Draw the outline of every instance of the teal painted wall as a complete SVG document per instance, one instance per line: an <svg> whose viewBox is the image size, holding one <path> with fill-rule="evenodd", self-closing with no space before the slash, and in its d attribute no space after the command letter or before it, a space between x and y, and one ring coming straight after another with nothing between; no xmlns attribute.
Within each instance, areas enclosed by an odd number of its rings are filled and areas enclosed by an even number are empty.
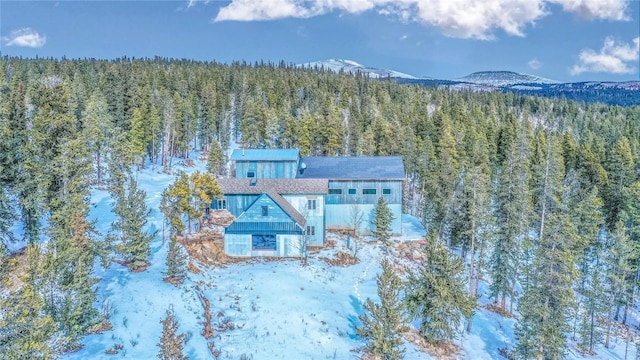
<svg viewBox="0 0 640 360"><path fill-rule="evenodd" d="M258 194L249 194L245 195L224 195L227 203L227 209L233 216L237 217L249 207L260 195Z"/></svg>
<svg viewBox="0 0 640 360"><path fill-rule="evenodd" d="M403 181L397 180L377 180L371 181L349 180L329 180L329 193L326 198L326 204L376 204L379 197L383 197L388 204L402 204L402 197ZM375 189L376 194L363 194L363 189ZM331 194L331 189L337 189L341 190L342 194ZM354 189L356 194L349 194L349 189ZM389 189L390 194L383 194L384 189Z"/></svg>
<svg viewBox="0 0 640 360"><path fill-rule="evenodd" d="M235 161L236 173L236 178L247 178L247 174L249 171L253 171L257 178L294 178L298 169L298 165L297 161Z"/></svg>
<svg viewBox="0 0 640 360"><path fill-rule="evenodd" d="M241 222L259 221L262 222L282 222L293 221L270 197L265 194L263 194L246 210L242 216L236 219L236 221ZM266 206L268 210L267 216L262 215L262 206Z"/></svg>

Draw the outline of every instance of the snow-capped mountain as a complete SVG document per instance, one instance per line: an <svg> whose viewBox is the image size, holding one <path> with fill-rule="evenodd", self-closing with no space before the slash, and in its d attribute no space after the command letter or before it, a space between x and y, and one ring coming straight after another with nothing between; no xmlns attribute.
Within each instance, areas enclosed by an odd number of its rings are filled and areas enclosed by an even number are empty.
<svg viewBox="0 0 640 360"><path fill-rule="evenodd" d="M412 79L417 79L417 77L404 73L392 70L382 69L365 66L354 61L345 59L327 59L329 60L311 62L297 65L297 66L306 68L315 69L315 68L329 70L336 72L342 72L354 74L359 73L366 75L372 78L385 78L390 77Z"/></svg>
<svg viewBox="0 0 640 360"><path fill-rule="evenodd" d="M483 71L473 73L461 78L455 79L455 81L479 84L502 87L500 86L507 86L519 84L556 84L560 82L553 80L533 75L525 74L509 71Z"/></svg>
<svg viewBox="0 0 640 360"><path fill-rule="evenodd" d="M625 106L640 105L640 98L638 94L640 87L640 81L615 82L597 81L585 82L565 83L539 76L508 71L488 71L476 72L463 77L451 80L428 77L418 77L393 70L368 67L352 60L338 59L330 59L295 65L309 69L320 69L353 74L360 73L372 78L383 80L390 78L399 83L416 84L429 87L446 87L452 90L477 91L496 91L511 92L519 94L557 98L564 98L577 101L596 102Z"/></svg>

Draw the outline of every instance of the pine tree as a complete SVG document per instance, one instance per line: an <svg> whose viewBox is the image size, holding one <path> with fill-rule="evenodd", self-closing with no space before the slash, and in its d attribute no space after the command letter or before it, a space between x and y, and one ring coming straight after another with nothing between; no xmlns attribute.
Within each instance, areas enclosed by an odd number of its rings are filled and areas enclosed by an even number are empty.
<svg viewBox="0 0 640 360"><path fill-rule="evenodd" d="M136 108L133 112L133 116L131 120L131 128L129 132L129 138L131 155L134 157L136 165L140 166L144 166L144 162L146 151L146 147L149 139L146 139L147 131L145 131L146 123L145 109Z"/></svg>
<svg viewBox="0 0 640 360"><path fill-rule="evenodd" d="M522 258L523 249L527 249L527 234L530 229L531 209L529 186L529 143L530 137L529 128L523 123L521 128L518 132L515 141L506 143L503 149L499 150L499 158L504 157L504 162L499 171L495 197L495 218L497 227L492 252L490 256L490 271L491 281L490 288L492 296L499 302L501 310L506 311L506 297L513 298L513 289L518 279Z"/></svg>
<svg viewBox="0 0 640 360"><path fill-rule="evenodd" d="M619 219L620 213L625 206L623 190L634 181L635 165L629 141L626 137L622 137L615 142L608 151L605 163L605 167L608 173L608 178L606 195L607 223L611 229Z"/></svg>
<svg viewBox="0 0 640 360"><path fill-rule="evenodd" d="M404 351L401 347L402 343L402 333L408 330L405 321L403 311L400 300L401 282L400 278L394 273L390 263L384 258L381 264L382 268L382 273L377 276L377 293L381 303L374 303L369 297L364 306L367 312L359 317L363 325L357 328L357 334L368 342L366 343L365 350L369 355L376 356L382 359L389 360L395 360L403 358Z"/></svg>
<svg viewBox="0 0 640 360"><path fill-rule="evenodd" d="M108 111L108 106L103 95L99 93L94 93L88 100L87 105L82 114L82 122L83 126L82 135L86 141L88 150L92 153L95 160L96 181L100 185L103 180L104 164L103 164L109 145L109 138L114 130L112 126L112 119Z"/></svg>
<svg viewBox="0 0 640 360"><path fill-rule="evenodd" d="M55 351L51 340L57 329L56 324L50 315L46 314L44 310L45 304L41 295L38 291L38 283L42 270L39 249L34 245L28 245L26 250L27 256L27 268L22 279L22 285L17 289L10 290L6 296L0 297L0 353L3 360L41 359L41 360L55 359ZM8 278L0 278L0 285L9 287ZM3 266L8 267L12 264L3 262Z"/></svg>
<svg viewBox="0 0 640 360"><path fill-rule="evenodd" d="M167 311L164 319L159 322L162 324L162 334L159 342L157 345L160 349L157 357L162 360L187 360L188 356L184 355L185 334L178 334L179 324L175 317L173 307L170 307Z"/></svg>
<svg viewBox="0 0 640 360"><path fill-rule="evenodd" d="M147 233L145 229L152 209L147 209L145 198L146 194L143 190L138 189L136 180L130 176L126 183L126 190L120 189L113 193L115 200L113 211L117 216L116 221L112 223L112 231L110 235L111 241L117 241L115 248L116 252L122 256L129 269L133 271L138 270L146 266L150 252L150 243L155 238L156 232Z"/></svg>
<svg viewBox="0 0 640 360"><path fill-rule="evenodd" d="M453 133L451 121L448 115L443 113L436 113L436 120L440 125L438 136L436 144L436 163L437 169L436 178L435 197L431 200L435 205L433 230L438 229L438 234L443 235L445 221L452 208L452 200L454 196L454 190L459 180L459 158L456 147L456 142Z"/></svg>
<svg viewBox="0 0 640 360"><path fill-rule="evenodd" d="M424 253L424 260L419 270L409 274L408 287L405 294L404 303L409 314L412 318L421 322L420 333L429 343L435 343L454 340L463 318L468 321L472 316L477 306L475 297L470 296L465 288L466 280L464 274L464 264L461 258L452 254L441 244L436 243L434 237L428 240Z"/></svg>
<svg viewBox="0 0 640 360"><path fill-rule="evenodd" d="M372 224L374 227L373 235L377 240L382 242L385 246L389 247L389 240L391 236L391 224L394 219L393 215L386 202L384 198L380 197L374 209L374 218Z"/></svg>
<svg viewBox="0 0 640 360"><path fill-rule="evenodd" d="M186 267L188 256L183 251L180 244L177 242L176 235L172 233L170 236L168 254L167 252L166 263L167 269L163 274L166 276L165 281L171 282L175 284L182 282L186 274Z"/></svg>
<svg viewBox="0 0 640 360"><path fill-rule="evenodd" d="M488 237L486 233L490 223L490 180L486 142L475 132L470 132L468 136L470 157L462 172L462 179L457 190L449 223L451 227L451 245L462 248L462 256L465 260L468 251L470 255L469 268L469 291L471 296L478 294L474 283L478 279L476 259L476 252L482 253Z"/></svg>
<svg viewBox="0 0 640 360"><path fill-rule="evenodd" d="M572 247L575 242L574 228L567 216L563 214L551 213L546 218L547 230L537 245L527 285L518 305L521 317L516 325L515 332L518 343L515 353L524 358L550 358L554 359L563 357L566 350L566 336L570 329L568 320L570 311L575 305L571 284L576 275L575 267L575 251Z"/></svg>
<svg viewBox="0 0 640 360"><path fill-rule="evenodd" d="M224 170L223 166L223 153L220 145L217 140L213 140L210 145L209 150L207 161L207 171L212 174L217 175L222 175Z"/></svg>

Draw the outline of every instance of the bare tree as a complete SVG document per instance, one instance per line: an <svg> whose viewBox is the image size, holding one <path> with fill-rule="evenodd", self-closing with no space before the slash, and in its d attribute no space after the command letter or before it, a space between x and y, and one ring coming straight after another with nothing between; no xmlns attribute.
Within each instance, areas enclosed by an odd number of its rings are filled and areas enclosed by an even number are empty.
<svg viewBox="0 0 640 360"><path fill-rule="evenodd" d="M361 208L359 204L353 203L350 207L350 225L353 229L353 256L356 256L360 246L361 239L359 235L359 229L362 224L364 220L364 213Z"/></svg>

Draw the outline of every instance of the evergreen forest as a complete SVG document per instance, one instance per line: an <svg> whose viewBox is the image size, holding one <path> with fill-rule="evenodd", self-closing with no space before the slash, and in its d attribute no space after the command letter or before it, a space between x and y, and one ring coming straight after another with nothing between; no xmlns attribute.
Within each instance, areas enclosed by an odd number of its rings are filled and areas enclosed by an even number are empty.
<svg viewBox="0 0 640 360"><path fill-rule="evenodd" d="M97 305L95 267L119 262L133 271L144 271L153 233L146 231L144 193L136 187L136 170L149 167L170 174L175 163L192 157L194 151L210 154L209 170L217 176L227 176L223 151L236 141L249 148L299 148L303 156L402 155L406 172L403 212L421 218L430 242L443 244L458 260L443 255L424 269L464 268L464 275L457 276L473 299L478 295L479 282L487 282L495 311L505 316L516 316L514 358L562 359L571 339L587 355L600 345L607 346L615 330L628 325L636 309L640 278L640 109L507 93L461 91L371 79L364 76L297 68L289 63L221 63L160 58L148 59L26 59L0 57L0 343L0 359L47 359L82 347L82 335L102 330L105 315ZM116 220L108 234L98 233L89 219L91 189L106 189L113 195ZM417 294L411 294L416 312L425 312ZM173 223L172 232L185 231L185 224ZM199 218L198 214L189 217L188 232ZM18 249L25 256L17 257L7 249Z"/></svg>

